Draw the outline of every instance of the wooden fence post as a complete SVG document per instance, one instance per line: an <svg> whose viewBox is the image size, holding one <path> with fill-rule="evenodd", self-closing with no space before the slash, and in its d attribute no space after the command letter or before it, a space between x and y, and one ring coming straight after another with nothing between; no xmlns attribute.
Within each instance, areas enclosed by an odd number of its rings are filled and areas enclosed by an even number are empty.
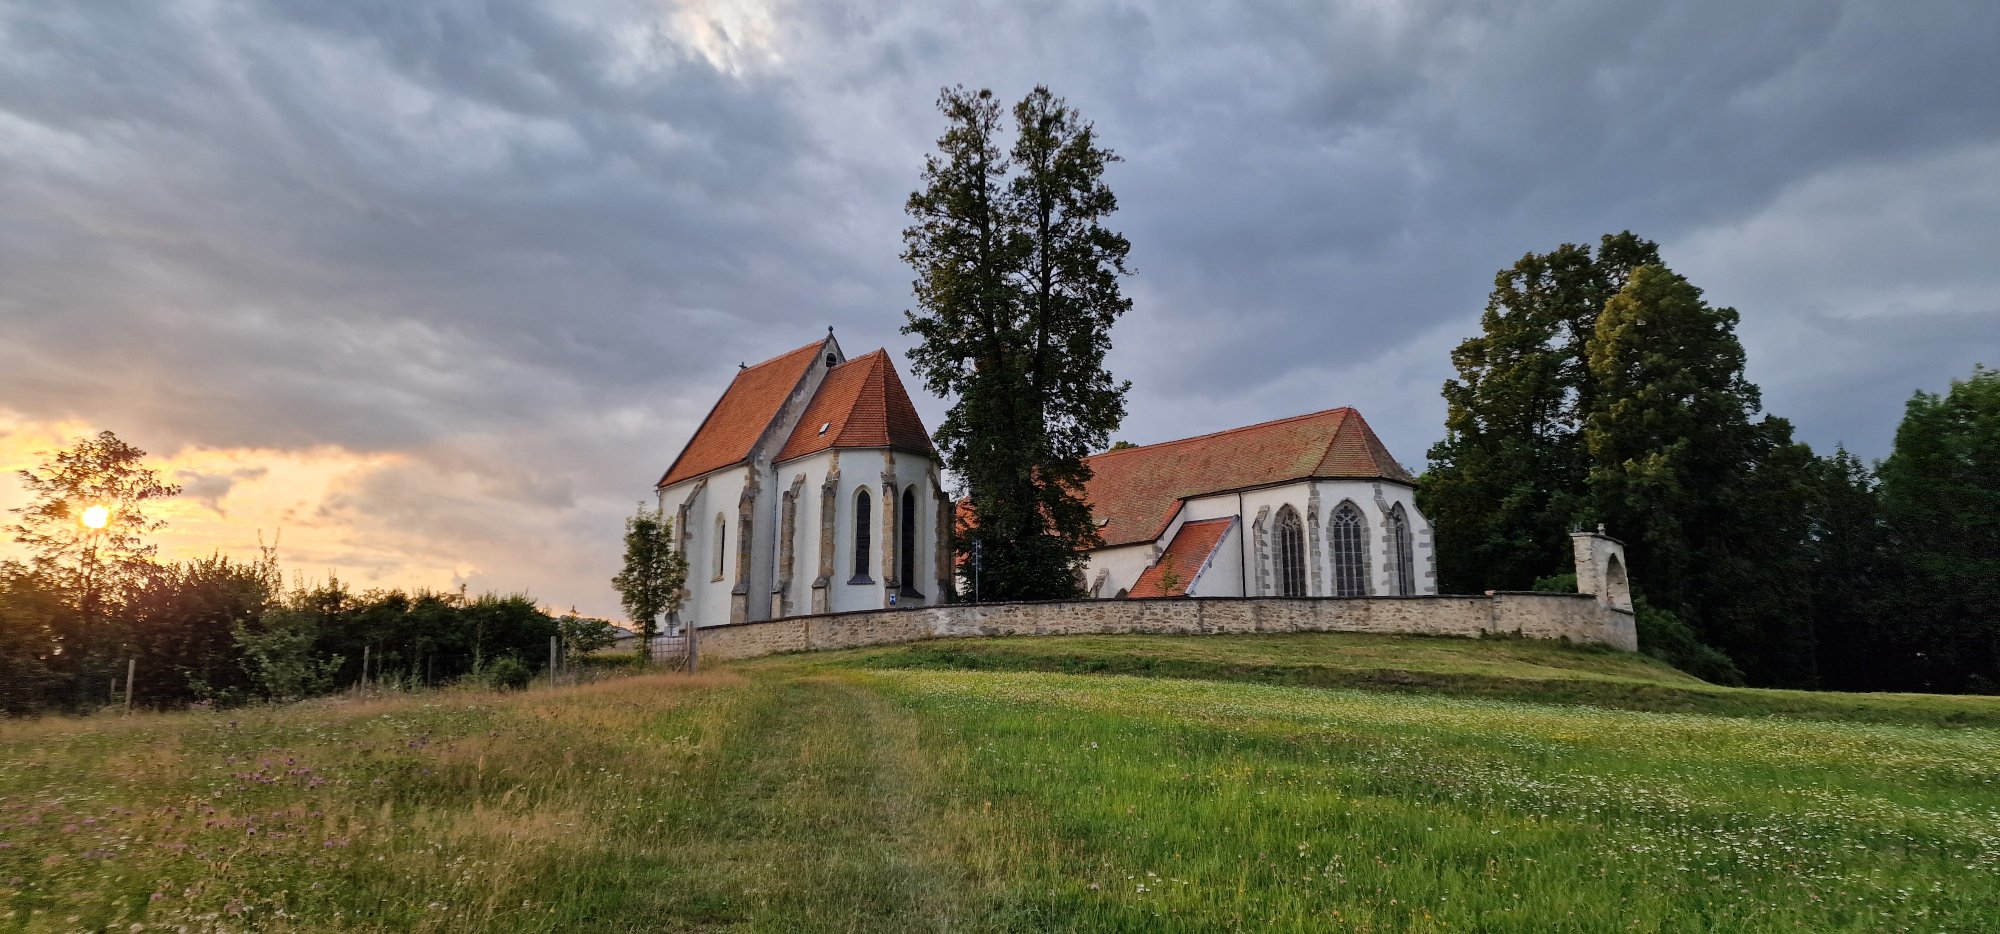
<svg viewBox="0 0 2000 934"><path fill-rule="evenodd" d="M360 679L356 687L365 688L368 680L368 669L371 652L371 647L364 644L364 654L361 669Z"/></svg>
<svg viewBox="0 0 2000 934"><path fill-rule="evenodd" d="M549 652L548 673L549 685L552 690L557 686L558 636L552 634L549 638Z"/></svg>
<svg viewBox="0 0 2000 934"><path fill-rule="evenodd" d="M128 666L126 679L124 704L125 712L129 715L132 706L133 696L133 682L136 671L136 658L128 658Z"/></svg>

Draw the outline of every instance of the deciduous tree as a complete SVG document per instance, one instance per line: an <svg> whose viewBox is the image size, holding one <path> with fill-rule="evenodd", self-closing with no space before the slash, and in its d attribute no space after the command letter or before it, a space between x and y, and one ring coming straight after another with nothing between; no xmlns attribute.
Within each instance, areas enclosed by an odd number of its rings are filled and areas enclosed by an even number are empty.
<svg viewBox="0 0 2000 934"><path fill-rule="evenodd" d="M611 582L620 594L622 604L641 637L640 650L643 654L658 631L660 618L679 609L687 571L685 557L672 547L673 522L659 508L649 509L641 502L634 515L626 519L624 566Z"/></svg>

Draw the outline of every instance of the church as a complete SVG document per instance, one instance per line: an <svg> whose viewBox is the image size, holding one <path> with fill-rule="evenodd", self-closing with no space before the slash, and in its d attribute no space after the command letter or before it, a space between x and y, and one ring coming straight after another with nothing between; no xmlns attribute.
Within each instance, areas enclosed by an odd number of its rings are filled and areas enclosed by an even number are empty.
<svg viewBox="0 0 2000 934"><path fill-rule="evenodd" d="M937 452L886 350L849 359L830 330L824 339L740 370L657 484L660 508L674 517L675 546L688 563L686 597L674 625L712 626L795 616L951 603L955 585L950 523L957 512L943 486ZM1436 594L1431 527L1415 506L1413 477L1395 461L1357 411L1337 408L1176 441L1113 450L1088 459L1094 476L1085 489L1103 544L1089 553L1083 585L1094 598L1279 596L1300 597L1420 596Z"/></svg>
<svg viewBox="0 0 2000 934"><path fill-rule="evenodd" d="M880 349L849 360L829 328L825 339L740 370L656 486L662 511L673 516L677 551L687 559L687 594L675 625L711 626L794 616L945 602L951 584L946 518L950 514L937 454L888 354Z"/></svg>

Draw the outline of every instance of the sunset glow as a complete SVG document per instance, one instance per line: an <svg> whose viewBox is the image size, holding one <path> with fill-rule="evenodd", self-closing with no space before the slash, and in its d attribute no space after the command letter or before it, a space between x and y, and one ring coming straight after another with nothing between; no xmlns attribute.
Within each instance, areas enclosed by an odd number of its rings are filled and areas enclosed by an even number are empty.
<svg viewBox="0 0 2000 934"><path fill-rule="evenodd" d="M81 521L84 526L94 530L102 530L108 523L110 511L105 505L93 505L84 510L81 517Z"/></svg>

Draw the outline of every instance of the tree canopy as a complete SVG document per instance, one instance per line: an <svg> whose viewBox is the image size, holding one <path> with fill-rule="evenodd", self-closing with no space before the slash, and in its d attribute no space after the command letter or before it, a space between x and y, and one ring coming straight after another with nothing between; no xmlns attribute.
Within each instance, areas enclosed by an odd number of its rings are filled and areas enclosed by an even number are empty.
<svg viewBox="0 0 2000 934"><path fill-rule="evenodd" d="M904 259L914 268L916 307L902 331L920 339L909 358L930 392L953 401L935 436L948 467L966 482L972 518L956 541L962 555L983 550L983 593L1002 600L1076 596L1085 550L1100 541L1082 490L1090 475L1083 458L1102 448L1122 420L1129 383L1115 380L1104 365L1113 323L1131 307L1119 288L1130 243L1104 224L1118 205L1102 174L1118 156L1098 144L1094 127L1046 87L1037 87L1012 109L1014 138L1003 151L1001 106L990 91L943 90L937 103L948 124L923 172L923 187L909 197Z"/></svg>

